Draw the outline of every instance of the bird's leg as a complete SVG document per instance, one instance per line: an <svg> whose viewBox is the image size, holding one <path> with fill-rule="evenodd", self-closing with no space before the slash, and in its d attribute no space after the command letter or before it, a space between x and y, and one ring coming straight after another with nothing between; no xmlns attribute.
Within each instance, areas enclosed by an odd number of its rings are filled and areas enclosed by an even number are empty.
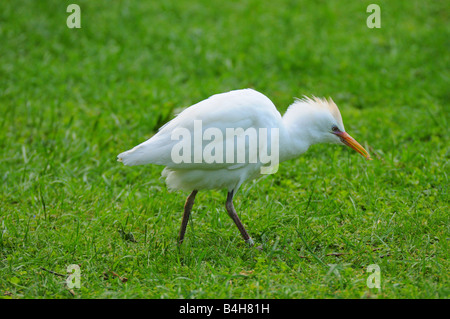
<svg viewBox="0 0 450 319"><path fill-rule="evenodd" d="M184 209L184 213L180 230L179 235L178 243L180 244L183 242L186 229L191 211L194 203L195 197L198 191L194 190L188 197L185 204Z"/></svg>
<svg viewBox="0 0 450 319"><path fill-rule="evenodd" d="M226 207L228 214L233 220L241 233L241 234L245 241L249 246L253 246L254 244L253 240L251 239L246 230L244 226L240 220L237 214L233 204L233 191L230 192L228 192L226 204Z"/></svg>

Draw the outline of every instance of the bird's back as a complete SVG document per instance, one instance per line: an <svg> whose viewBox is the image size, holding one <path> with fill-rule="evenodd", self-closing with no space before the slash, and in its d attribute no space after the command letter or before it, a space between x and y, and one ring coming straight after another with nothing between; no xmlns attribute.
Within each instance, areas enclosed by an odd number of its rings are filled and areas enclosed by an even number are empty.
<svg viewBox="0 0 450 319"><path fill-rule="evenodd" d="M224 138L223 143L225 145L226 129L234 129L241 128L245 131L249 128L267 128L278 127L282 117L270 99L261 93L251 89L242 89L214 95L202 101L187 108L172 120L164 125L153 137L130 150L118 155L118 160L129 166L147 164L151 163L179 169L184 168L198 168L207 169L232 168L234 163L195 163L194 152L191 152L191 160L187 163L174 163L172 156L172 150L179 140L174 140L173 134L175 130L185 129L193 135L195 122L202 124L202 133L209 128L215 128L219 130ZM205 140L203 148L209 143Z"/></svg>

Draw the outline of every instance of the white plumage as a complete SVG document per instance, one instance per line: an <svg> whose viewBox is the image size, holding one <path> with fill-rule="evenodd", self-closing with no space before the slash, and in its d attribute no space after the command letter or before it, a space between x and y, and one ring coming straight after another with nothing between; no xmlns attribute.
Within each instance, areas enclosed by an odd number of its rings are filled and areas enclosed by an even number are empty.
<svg viewBox="0 0 450 319"><path fill-rule="evenodd" d="M261 173L261 167L265 165L261 160L252 163L249 156L244 163L226 161L225 153L232 150L236 156L240 152L250 153L249 147L252 139L249 135L243 148L234 141L234 150L227 148L227 129L255 129L258 133L260 128L269 131L269 137L264 139L257 135L258 140L263 142L270 152L276 145L279 150L279 162L293 158L305 152L312 144L324 142L348 145L367 158L370 158L365 149L346 133L339 110L331 99L306 98L295 101L282 117L271 100L264 95L252 89L243 89L215 95L189 107L161 128L153 137L131 149L118 155L118 160L129 166L147 164L165 165L162 175L166 178L166 184L170 189L192 191L185 205L185 214L180 232L180 242L183 241L185 229L197 190L226 188L228 190L227 211L236 223L246 241L250 244L251 240L236 215L232 203L233 196L244 181L258 177ZM180 139L174 139L174 131L182 129L193 134L199 122L202 126L202 134L210 128L223 135L223 140L216 138L203 142L199 151L204 152L207 145L216 151L222 147L224 152L222 161L208 162L203 157L200 163L195 160L196 150L194 137L191 141L190 160L179 163L173 160L173 151ZM270 129L278 129L279 137L277 145L273 144L270 138Z"/></svg>
<svg viewBox="0 0 450 319"><path fill-rule="evenodd" d="M282 127L282 117L272 102L264 95L252 89L243 89L214 95L207 99L187 108L171 121L164 125L153 137L130 150L118 155L118 160L127 165L157 164L166 166L162 174L166 179L166 184L170 189L190 191L194 189L200 190L207 189L220 189L224 188L236 191L245 180L252 177L257 177L262 163L251 164L229 163L194 163L194 152L192 152L192 160L188 163L174 164L171 158L171 152L174 146L179 141L170 139L174 129L182 127L193 132L194 120L201 120L203 124L203 129L214 127L220 129L223 135L226 136L226 128L241 128L245 130L249 128L263 128ZM224 139L223 144L227 144Z"/></svg>

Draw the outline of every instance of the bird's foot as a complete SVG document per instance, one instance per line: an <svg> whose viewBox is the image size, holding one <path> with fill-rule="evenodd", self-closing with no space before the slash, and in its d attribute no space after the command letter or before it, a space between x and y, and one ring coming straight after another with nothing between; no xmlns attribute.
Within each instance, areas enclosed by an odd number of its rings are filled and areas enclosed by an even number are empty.
<svg viewBox="0 0 450 319"><path fill-rule="evenodd" d="M246 244L250 247L254 246L254 241L250 238L246 240Z"/></svg>

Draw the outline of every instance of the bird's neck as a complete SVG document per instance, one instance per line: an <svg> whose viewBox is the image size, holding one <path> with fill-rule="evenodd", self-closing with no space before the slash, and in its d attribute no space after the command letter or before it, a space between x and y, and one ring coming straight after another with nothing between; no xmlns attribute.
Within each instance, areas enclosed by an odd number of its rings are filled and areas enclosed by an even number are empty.
<svg viewBox="0 0 450 319"><path fill-rule="evenodd" d="M280 133L280 162L292 159L307 151L310 146L321 142L318 137L314 133L313 126L309 120L290 116L289 109L282 118L283 124L283 129Z"/></svg>

